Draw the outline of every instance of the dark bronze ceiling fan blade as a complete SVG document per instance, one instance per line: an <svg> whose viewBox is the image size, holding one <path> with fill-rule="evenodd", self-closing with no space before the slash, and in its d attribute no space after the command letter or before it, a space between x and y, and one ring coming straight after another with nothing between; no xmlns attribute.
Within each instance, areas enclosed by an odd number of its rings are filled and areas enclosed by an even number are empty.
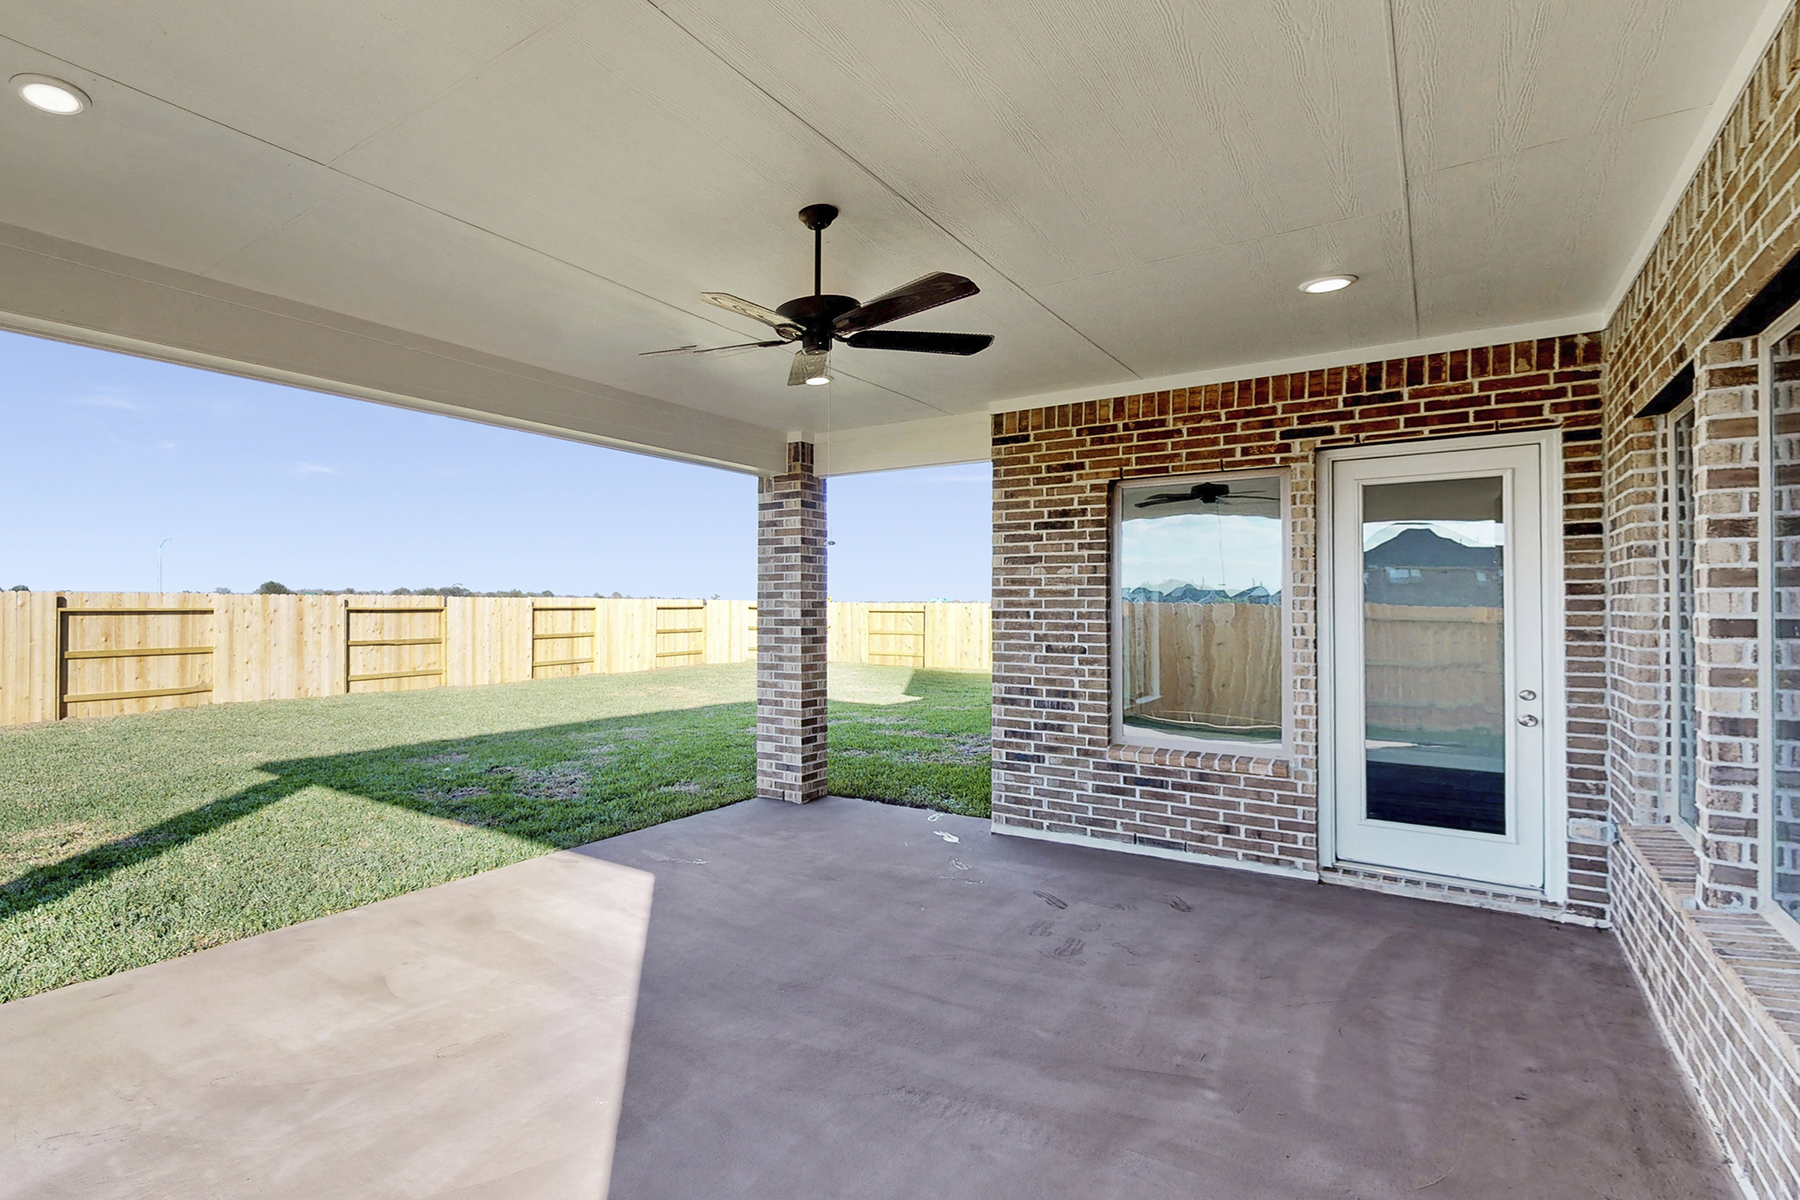
<svg viewBox="0 0 1800 1200"><path fill-rule="evenodd" d="M795 386L807 383L810 379L821 376L826 369L828 351L801 349L794 354L787 385Z"/></svg>
<svg viewBox="0 0 1800 1200"><path fill-rule="evenodd" d="M696 354L709 354L727 351L781 346L790 344L789 339L770 340L699 349L692 352Z"/></svg>
<svg viewBox="0 0 1800 1200"><path fill-rule="evenodd" d="M641 352L639 356L644 357L690 354L699 355L754 348L762 348L780 346L790 344L788 338L715 347L701 348L696 345L691 345L650 352Z"/></svg>
<svg viewBox="0 0 1800 1200"><path fill-rule="evenodd" d="M897 350L964 356L976 354L988 347L994 340L993 335L937 332L874 330L855 334L845 339L847 345L858 348Z"/></svg>
<svg viewBox="0 0 1800 1200"><path fill-rule="evenodd" d="M707 302L772 326L780 333L784 341L796 340L804 330L789 318L771 309L729 294L728 293L701 293L701 298Z"/></svg>
<svg viewBox="0 0 1800 1200"><path fill-rule="evenodd" d="M970 279L949 273L934 272L883 294L838 317L833 323L834 331L845 336L892 322L962 298L978 294L979 288Z"/></svg>

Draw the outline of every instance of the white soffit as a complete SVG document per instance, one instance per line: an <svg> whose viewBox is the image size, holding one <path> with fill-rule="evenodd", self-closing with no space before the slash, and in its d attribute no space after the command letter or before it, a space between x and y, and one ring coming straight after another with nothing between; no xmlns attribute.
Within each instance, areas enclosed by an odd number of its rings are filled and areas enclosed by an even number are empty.
<svg viewBox="0 0 1800 1200"><path fill-rule="evenodd" d="M757 468L791 428L837 440L844 466L967 459L980 412L1054 398L1098 396L1525 331L1576 332L1602 322L1785 4L1770 0L1295 0L1279 6L1176 0L1135 11L1049 0L748 3L744 0L319 0L278 9L70 0L0 8L0 71L65 77L95 98L91 111L67 120L0 103L0 223L140 263L126 272L190 293L222 285L265 314L293 305L465 354L489 373L410 380L396 358L379 386L344 378L338 390L404 398L455 391L463 408L526 425L489 368L609 396L613 407L565 416L573 435ZM699 302L699 290L728 290L771 305L810 290L810 240L793 211L818 200L844 209L826 238L826 288L866 297L932 269L970 275L983 294L902 324L997 334L995 347L971 359L839 349L831 388L786 388L785 350L645 360L641 350L753 340L761 328ZM295 346L293 328L220 355L215 334L162 321L158 336L257 372L259 345ZM126 345L128 319L83 292L64 335ZM653 431L669 413L720 429L712 454ZM333 383L324 346L270 371ZM1330 297L1301 296L1300 280L1342 270L1362 279ZM652 415L609 435L606 423L625 411Z"/></svg>

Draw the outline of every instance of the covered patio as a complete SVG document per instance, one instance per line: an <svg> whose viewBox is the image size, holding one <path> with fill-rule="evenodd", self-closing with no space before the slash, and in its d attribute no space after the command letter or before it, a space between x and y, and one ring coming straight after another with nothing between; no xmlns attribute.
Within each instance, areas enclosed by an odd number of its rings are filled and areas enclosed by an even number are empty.
<svg viewBox="0 0 1800 1200"><path fill-rule="evenodd" d="M210 1195L568 1197L621 1197L767 1196L1227 1198L1617 1196L1645 1200L1724 1200L1734 1192L1611 937L1592 930L1209 868L994 837L975 819L832 797L804 807L755 800L0 1008L0 1093L13 1138L0 1155L6 1194L106 1198Z"/></svg>
<svg viewBox="0 0 1800 1200"><path fill-rule="evenodd" d="M0 1009L32 1134L13 1143L34 1187L89 1194L137 1169L225 1193L271 1195L255 1164L211 1180L214 1161L298 1164L365 1194L614 1194L1296 1195L1800 1196L1800 13L1791 0L1180 1L1146 6L598 0L369 4L324 0L277 14L87 0L12 5L0 20L0 328L757 475L757 801ZM993 822L983 826L826 798L830 477L952 462L992 465ZM390 965L373 941L332 1008L299 980L333 979L331 931L417 911L458 928L457 897L508 893L550 926L440 942L434 967L472 987L448 1011L384 1007ZM357 1023L421 1056L476 1039L486 1068L365 1077ZM212 1110L245 1058L299 1064L229 1106L252 1158L214 1160ZM159 1021L220 1050L226 1070L166 1077L149 1053ZM504 1109L517 1136L462 1141L408 1120L420 1095L452 1126ZM586 1144L543 1109L542 1081L595 1097ZM245 1042L272 995L288 1016ZM497 952L486 985L456 965ZM333 1108L339 1080L378 1081Z"/></svg>

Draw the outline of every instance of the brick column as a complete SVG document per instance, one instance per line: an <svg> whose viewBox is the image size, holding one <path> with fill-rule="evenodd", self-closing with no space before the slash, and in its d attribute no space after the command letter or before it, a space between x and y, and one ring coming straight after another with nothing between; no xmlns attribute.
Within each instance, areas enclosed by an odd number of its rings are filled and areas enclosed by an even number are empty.
<svg viewBox="0 0 1800 1200"><path fill-rule="evenodd" d="M789 443L785 473L759 480L758 507L757 714L758 795L804 804L826 793L826 710L827 624L825 482L814 473L812 443Z"/></svg>
<svg viewBox="0 0 1800 1200"><path fill-rule="evenodd" d="M1720 908L1754 908L1759 879L1760 695L1759 633L1760 537L1760 426L1758 414L1758 340L1714 342L1703 349L1695 425L1696 585L1695 589L1696 713L1698 727L1697 800L1701 857L1698 891L1702 904Z"/></svg>

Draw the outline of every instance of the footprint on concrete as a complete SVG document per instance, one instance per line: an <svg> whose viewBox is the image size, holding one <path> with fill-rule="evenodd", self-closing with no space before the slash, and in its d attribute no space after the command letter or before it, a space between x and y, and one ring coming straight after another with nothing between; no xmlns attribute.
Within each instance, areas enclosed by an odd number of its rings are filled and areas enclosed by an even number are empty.
<svg viewBox="0 0 1800 1200"><path fill-rule="evenodd" d="M1068 906L1067 902L1049 893L1042 891L1034 891L1033 894L1041 898L1049 905L1054 908L1061 909L1066 909Z"/></svg>
<svg viewBox="0 0 1800 1200"><path fill-rule="evenodd" d="M1166 897L1166 901L1171 908L1181 912L1193 912L1192 905L1187 902L1179 896L1172 895Z"/></svg>
<svg viewBox="0 0 1800 1200"><path fill-rule="evenodd" d="M1051 936L1054 931L1054 923L1050 921L1039 921L1028 927L1027 931L1030 936Z"/></svg>
<svg viewBox="0 0 1800 1200"><path fill-rule="evenodd" d="M1062 958L1073 958L1078 956L1083 952L1084 944L1081 939L1073 938L1066 938L1062 944L1050 953L1053 957Z"/></svg>
<svg viewBox="0 0 1800 1200"><path fill-rule="evenodd" d="M961 871L967 871L972 869L969 865L956 858L952 857L949 861L954 868Z"/></svg>

